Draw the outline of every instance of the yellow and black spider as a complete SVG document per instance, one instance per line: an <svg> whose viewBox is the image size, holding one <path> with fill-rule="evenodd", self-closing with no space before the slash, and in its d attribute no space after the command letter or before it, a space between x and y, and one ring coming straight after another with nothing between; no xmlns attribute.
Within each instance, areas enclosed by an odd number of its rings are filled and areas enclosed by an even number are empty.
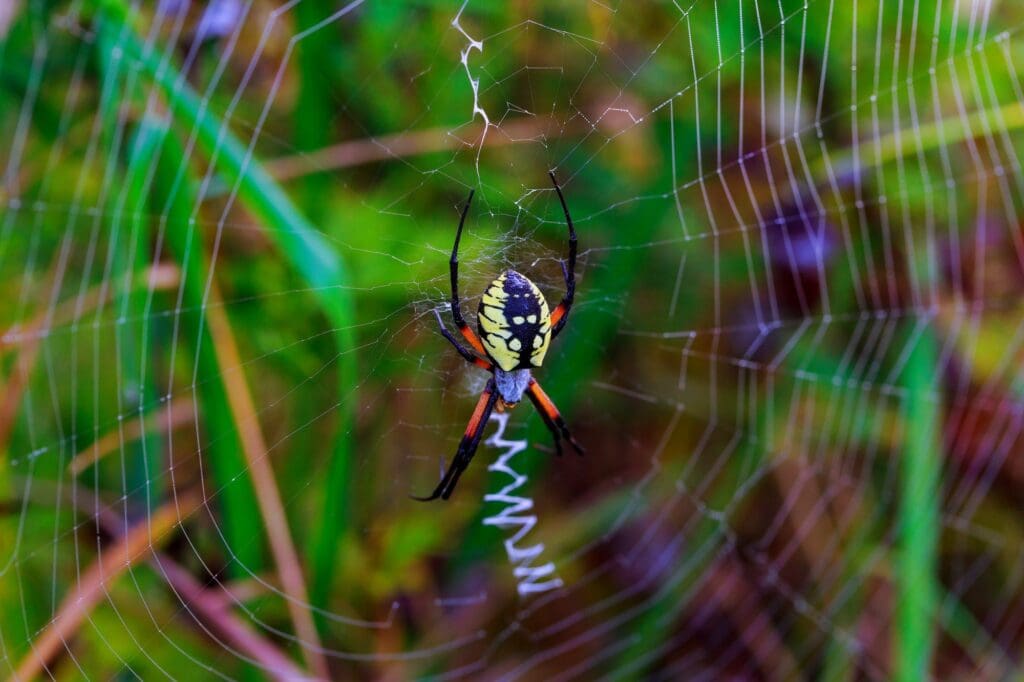
<svg viewBox="0 0 1024 682"><path fill-rule="evenodd" d="M470 193L462 212L450 261L451 309L455 324L478 355L463 347L445 327L439 312L434 310L442 333L466 361L492 373L472 415L450 466L431 496L412 498L423 502L450 497L461 475L467 468L477 449L492 410L512 409L520 402L524 393L530 398L553 436L557 454L562 455L561 438L565 438L580 455L584 450L571 435L557 408L530 373L532 368L541 366L552 338L558 335L565 325L574 297L577 238L569 212L560 188L552 171L550 176L562 206L569 232L568 264L561 263L567 294L550 314L547 302L535 284L523 275L511 269L503 273L489 285L482 297L478 310L479 336L471 330L461 313L458 289L458 249L465 220L474 192Z"/></svg>

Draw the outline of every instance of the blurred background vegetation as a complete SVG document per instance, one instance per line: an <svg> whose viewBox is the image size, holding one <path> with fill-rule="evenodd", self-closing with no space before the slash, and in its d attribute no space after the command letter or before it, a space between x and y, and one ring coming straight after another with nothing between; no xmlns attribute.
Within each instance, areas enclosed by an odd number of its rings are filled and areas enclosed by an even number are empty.
<svg viewBox="0 0 1024 682"><path fill-rule="evenodd" d="M18 678L280 678L401 679L418 677L682 679L1009 679L1019 674L1024 622L1020 357L1024 336L1021 135L1024 6L1000 0L585 3L328 2L243 0L76 1L14 0L0 7L0 162L0 676ZM581 239L576 308L538 376L589 453L556 459L541 419L527 406L512 412L507 433L532 445L514 460L538 520L519 546L542 543L565 588L523 599L503 545L510 533L483 522L503 506L482 499L509 481L486 467L500 452L483 445L450 503L417 504L407 496L428 492L456 447L485 376L462 362L436 331L433 309L447 310L449 251L464 196L477 189L462 246L462 289L468 314L494 274L513 266L536 280L552 303L561 298L565 227L547 170L559 175Z"/></svg>

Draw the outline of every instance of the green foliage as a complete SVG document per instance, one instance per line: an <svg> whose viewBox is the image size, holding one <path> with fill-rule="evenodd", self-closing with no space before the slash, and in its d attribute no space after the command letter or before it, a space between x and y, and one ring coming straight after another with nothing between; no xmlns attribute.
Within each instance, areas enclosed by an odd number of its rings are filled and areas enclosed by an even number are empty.
<svg viewBox="0 0 1024 682"><path fill-rule="evenodd" d="M469 4L461 26L485 45L467 58L491 123L484 146L462 53L467 39L451 25L461 2L369 2L334 20L335 3L254 1L238 35L195 44L199 6L174 21L153 3L17 3L0 47L0 124L13 140L0 227L0 335L0 434L0 605L0 660L13 668L51 621L81 572L116 541L94 529L83 492L131 523L197 489L205 502L165 551L202 582L231 581L239 601L227 606L270 645L301 659L289 613L243 448L246 427L231 410L231 376L246 378L309 589L311 608L338 677L413 677L461 667L488 656L500 672L562 646L579 668L629 680L694 658L687 672L766 676L797 665L809 677L922 679L932 672L1013 671L1021 636L999 620L1004 606L1022 599L1016 547L1024 534L1015 498L1021 475L990 455L1020 394L1020 166L1024 117L1017 79L1024 11L1003 2L983 37L962 3L720 2L590 4L521 2ZM462 245L462 290L470 319L483 284L506 266L526 270L553 303L561 296L565 225L545 179L552 168L563 183L581 241L577 306L538 376L589 453L555 459L543 424L527 404L513 413L508 432L532 444L516 461L540 521L533 530L573 589L548 610L519 602L499 533L482 521L496 509L482 497L506 484L486 471L493 451L482 447L450 504L419 507L406 496L428 488L460 437L483 375L457 358L435 329L432 311L448 302L448 256L461 203L469 187L478 191ZM69 646L89 677L195 674L259 675L180 615L187 604L143 561L120 579ZM223 312L242 354L237 367L218 358L210 311ZM831 239L801 270L793 237L808 224ZM109 437L118 445L76 477L67 466ZM529 670L539 678L575 670L559 661ZM60 655L56 675L75 676L74 660ZM183 400L187 419L172 424L169 407ZM979 564L992 579L960 583ZM483 601L447 610L446 597ZM170 286L149 278L173 270ZM460 649L467 632L487 634Z"/></svg>

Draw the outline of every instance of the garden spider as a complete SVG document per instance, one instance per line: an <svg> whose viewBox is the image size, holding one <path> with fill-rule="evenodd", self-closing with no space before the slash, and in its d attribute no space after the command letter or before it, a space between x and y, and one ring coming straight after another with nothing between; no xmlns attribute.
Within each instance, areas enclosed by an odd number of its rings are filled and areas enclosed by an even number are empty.
<svg viewBox="0 0 1024 682"><path fill-rule="evenodd" d="M566 289L566 295L551 314L543 296L535 284L515 270L509 269L492 282L483 294L478 310L479 336L472 331L462 316L458 291L458 249L465 220L474 192L470 193L462 212L450 261L451 309L455 324L477 354L463 347L445 327L439 312L434 310L442 334L465 360L492 373L471 417L450 467L430 496L412 498L422 502L441 498L447 500L475 454L492 410L513 409L526 393L553 435L557 454L562 455L561 437L566 439L580 456L584 451L571 435L557 408L531 374L531 368L541 366L551 341L564 327L574 298L577 239L567 205L553 172L548 172L563 208L569 232L568 265L561 263Z"/></svg>

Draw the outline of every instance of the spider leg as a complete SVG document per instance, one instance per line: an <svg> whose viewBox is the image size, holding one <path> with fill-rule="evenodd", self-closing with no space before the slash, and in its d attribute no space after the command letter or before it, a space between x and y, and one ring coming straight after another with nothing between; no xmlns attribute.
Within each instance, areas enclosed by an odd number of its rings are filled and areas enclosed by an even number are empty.
<svg viewBox="0 0 1024 682"><path fill-rule="evenodd" d="M559 428L544 409L544 404L540 402L536 394L528 387L527 394L548 429L552 435L557 456L562 457L563 451L561 440L561 433Z"/></svg>
<svg viewBox="0 0 1024 682"><path fill-rule="evenodd" d="M579 455L583 455L585 451L573 437L555 405L536 380L531 378L527 390L527 394L544 419L545 423L554 437L557 454L562 455L560 437L568 441Z"/></svg>
<svg viewBox="0 0 1024 682"><path fill-rule="evenodd" d="M564 260L561 264L566 287L566 293L562 300L551 313L552 337L556 337L567 322L568 314L573 304L575 291L575 268L577 256L577 239L570 213L559 185L553 172L549 171L549 174L563 209L569 233L568 258L568 266Z"/></svg>
<svg viewBox="0 0 1024 682"><path fill-rule="evenodd" d="M451 495L462 473L467 468L479 445L484 429L498 397L493 379L491 379L484 390L471 417L459 446L450 466L433 492L428 497L409 496L413 499L425 502L441 498L447 500Z"/></svg>
<svg viewBox="0 0 1024 682"><path fill-rule="evenodd" d="M468 350L463 347L458 341L445 327L439 312L435 308L434 312L442 334L466 361L489 371L493 371L494 367L491 363L474 355Z"/></svg>
<svg viewBox="0 0 1024 682"><path fill-rule="evenodd" d="M466 217L475 192L471 190L462 211L458 228L450 260L451 310L454 321L463 336L477 353L487 356L481 341L468 325L462 315L458 289L458 250Z"/></svg>

